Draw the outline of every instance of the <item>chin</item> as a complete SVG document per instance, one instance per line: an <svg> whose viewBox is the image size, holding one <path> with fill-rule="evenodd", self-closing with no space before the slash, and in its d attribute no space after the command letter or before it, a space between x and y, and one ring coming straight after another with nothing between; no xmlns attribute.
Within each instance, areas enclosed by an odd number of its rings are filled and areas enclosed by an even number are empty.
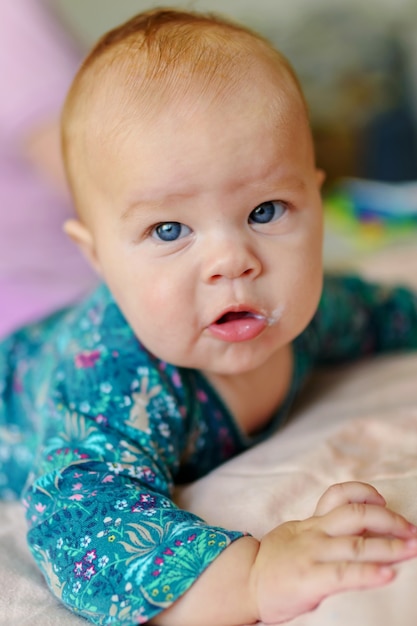
<svg viewBox="0 0 417 626"><path fill-rule="evenodd" d="M269 350L267 354L253 354L245 355L239 354L229 355L229 359L220 359L211 367L207 367L207 363L202 369L205 369L206 371L210 371L214 374L226 376L235 376L249 373L263 366L269 359L271 355Z"/></svg>

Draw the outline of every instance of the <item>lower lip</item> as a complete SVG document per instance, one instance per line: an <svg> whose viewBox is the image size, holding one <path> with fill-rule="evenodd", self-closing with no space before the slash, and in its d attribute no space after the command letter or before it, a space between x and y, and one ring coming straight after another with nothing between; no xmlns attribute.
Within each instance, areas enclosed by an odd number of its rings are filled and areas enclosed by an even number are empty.
<svg viewBox="0 0 417 626"><path fill-rule="evenodd" d="M224 324L210 324L209 329L210 333L215 337L223 341L232 343L248 341L253 339L260 335L267 325L267 320L263 318L248 317L223 323Z"/></svg>

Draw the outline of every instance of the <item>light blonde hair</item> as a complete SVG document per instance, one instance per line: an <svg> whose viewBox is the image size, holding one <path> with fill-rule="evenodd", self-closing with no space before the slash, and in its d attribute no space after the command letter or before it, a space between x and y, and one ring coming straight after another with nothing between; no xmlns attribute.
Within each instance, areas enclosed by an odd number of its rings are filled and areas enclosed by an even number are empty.
<svg viewBox="0 0 417 626"><path fill-rule="evenodd" d="M132 104L140 102L140 114L144 117L162 102L174 102L190 92L206 105L240 88L247 77L246 89L251 90L250 73L260 58L265 60L282 87L271 95L271 111L275 102L292 92L301 105L302 113L308 117L307 109L299 82L288 60L263 37L250 29L217 15L161 8L140 13L102 36L85 59L74 80L65 103L62 118L62 143L67 175L77 203L76 183L78 159L90 136L111 138L113 131L120 132L126 112L131 116ZM93 113L95 109L106 115L107 108L107 119ZM108 102L116 103L117 119L113 115L115 109Z"/></svg>

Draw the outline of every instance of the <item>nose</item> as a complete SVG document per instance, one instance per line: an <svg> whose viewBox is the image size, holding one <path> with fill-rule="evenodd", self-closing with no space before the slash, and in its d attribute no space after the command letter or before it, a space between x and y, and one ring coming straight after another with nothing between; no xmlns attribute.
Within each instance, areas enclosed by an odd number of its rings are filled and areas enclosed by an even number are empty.
<svg viewBox="0 0 417 626"><path fill-rule="evenodd" d="M262 265L260 258L247 242L236 239L226 238L221 241L218 240L212 243L206 257L204 269L203 273L205 282L211 283L215 283L223 279L233 280L241 278L254 279L261 273Z"/></svg>

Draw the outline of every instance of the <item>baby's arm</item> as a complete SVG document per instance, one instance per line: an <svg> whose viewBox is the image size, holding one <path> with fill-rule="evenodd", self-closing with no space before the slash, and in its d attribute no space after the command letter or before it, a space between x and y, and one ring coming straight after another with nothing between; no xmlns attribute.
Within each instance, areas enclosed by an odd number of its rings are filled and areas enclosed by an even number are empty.
<svg viewBox="0 0 417 626"><path fill-rule="evenodd" d="M347 590L372 588L386 584L395 577L393 563L417 556L417 529L402 517L386 508L384 498L370 486L362 483L345 483L329 488L319 501L314 516L303 521L294 521L282 524L263 537L260 542L250 537L241 538L226 549L181 599L152 622L160 626L235 626L254 623L259 620L273 624L288 620L313 609L327 596Z"/></svg>
<svg viewBox="0 0 417 626"><path fill-rule="evenodd" d="M83 465L82 459L60 472L46 474L38 479L28 491L25 500L31 525L28 535L29 546L54 595L76 613L97 624L109 623L109 619L121 624L145 623L165 609L184 594L206 569L229 545L244 534L211 526L187 511L178 509L163 492L162 476L154 471L154 465L149 457L148 464L113 463L110 471L106 473L101 463L86 459ZM57 449L56 455L73 457L81 450ZM124 472L136 472L137 478L127 479Z"/></svg>
<svg viewBox="0 0 417 626"><path fill-rule="evenodd" d="M403 286L391 286L371 283L357 276L336 276L327 276L317 315L314 320L310 340L312 344L311 348L319 362L326 364L330 362L343 362L373 353L417 348L417 294Z"/></svg>

